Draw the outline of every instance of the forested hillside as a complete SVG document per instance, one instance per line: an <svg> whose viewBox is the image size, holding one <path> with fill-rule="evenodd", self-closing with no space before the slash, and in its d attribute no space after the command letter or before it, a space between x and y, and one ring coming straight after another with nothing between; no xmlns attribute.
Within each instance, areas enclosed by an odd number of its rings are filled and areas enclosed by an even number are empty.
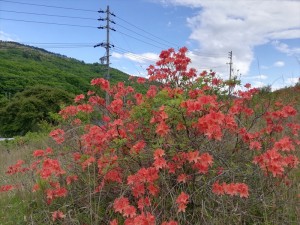
<svg viewBox="0 0 300 225"><path fill-rule="evenodd" d="M6 42L0 41L0 137L5 136L22 135L29 131L33 131L38 130L38 125L40 121L53 122L49 114L52 112L58 112L61 105L68 104L76 94L85 93L89 88L91 79L97 77L103 77L106 71L104 66L97 63L91 64L87 64L82 61L49 52L43 49L24 45L13 42ZM111 69L111 82L128 81L128 75L116 69Z"/></svg>
<svg viewBox="0 0 300 225"><path fill-rule="evenodd" d="M14 94L23 91L27 88L40 84L63 89L69 92L78 94L88 90L90 79L101 76L105 73L105 68L101 65L97 63L92 64L88 64L78 60L57 54L51 53L45 50L12 42L0 42L0 93L2 96L8 93ZM112 69L111 71L112 83L119 81L123 81L128 79L128 75L118 70Z"/></svg>

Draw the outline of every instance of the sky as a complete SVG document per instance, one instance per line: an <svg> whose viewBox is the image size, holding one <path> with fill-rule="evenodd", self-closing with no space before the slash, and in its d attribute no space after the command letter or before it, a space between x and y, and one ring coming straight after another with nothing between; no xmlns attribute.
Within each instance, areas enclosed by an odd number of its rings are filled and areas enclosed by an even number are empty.
<svg viewBox="0 0 300 225"><path fill-rule="evenodd" d="M108 4L113 15L109 17L115 24L111 23L111 27L116 31L110 30L110 43L114 46L110 50L110 58L111 66L132 75L139 76L147 76L146 68L151 64L155 63L161 51L170 48L178 49L185 46L189 49L188 55L192 60L191 66L198 70L211 69L224 79L229 79L229 62L228 53L232 51L233 59L232 74L240 78L243 84L250 83L256 87L271 85L272 89L276 89L296 84L300 76L300 0L46 0L0 0L0 40L14 41L43 48L47 50L91 63L99 62L99 58L105 56L105 50L101 47L93 48L97 43L106 42L106 30L96 28L105 25L106 21L97 21L98 17L105 18L106 14L96 12L100 9L106 11Z"/></svg>

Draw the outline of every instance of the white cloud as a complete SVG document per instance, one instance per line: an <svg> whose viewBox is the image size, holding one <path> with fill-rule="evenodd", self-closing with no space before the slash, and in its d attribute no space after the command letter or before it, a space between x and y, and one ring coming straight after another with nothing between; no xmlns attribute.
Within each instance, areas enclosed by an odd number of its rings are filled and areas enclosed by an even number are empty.
<svg viewBox="0 0 300 225"><path fill-rule="evenodd" d="M300 47L296 48L292 48L290 47L286 44L282 42L280 42L277 40L272 42L273 46L279 51L288 55L300 55Z"/></svg>
<svg viewBox="0 0 300 225"><path fill-rule="evenodd" d="M256 82L251 83L251 86L257 88L265 87L267 85L263 82L259 81L254 81Z"/></svg>
<svg viewBox="0 0 300 225"><path fill-rule="evenodd" d="M268 69L271 67L264 65L263 66L262 64L261 69L265 69L263 70Z"/></svg>
<svg viewBox="0 0 300 225"><path fill-rule="evenodd" d="M266 75L257 75L255 76L245 76L244 79L255 80L265 80L269 77Z"/></svg>
<svg viewBox="0 0 300 225"><path fill-rule="evenodd" d="M282 61L277 61L272 65L275 67L282 67L286 64Z"/></svg>
<svg viewBox="0 0 300 225"><path fill-rule="evenodd" d="M13 35L11 35L7 33L3 32L5 31L0 31L0 40L5 41L18 41L18 38Z"/></svg>
<svg viewBox="0 0 300 225"><path fill-rule="evenodd" d="M272 89L273 91L276 90L286 87L290 86L294 86L296 83L300 81L300 77L296 78L294 77L290 77L285 79L282 77L283 78L279 78L272 83Z"/></svg>
<svg viewBox="0 0 300 225"><path fill-rule="evenodd" d="M287 78L286 84L289 85L294 85L298 82L300 81L300 77L298 78Z"/></svg>
<svg viewBox="0 0 300 225"><path fill-rule="evenodd" d="M155 53L148 52L146 53L142 53L140 54L128 52L126 53L121 53L113 52L112 55L112 57L119 59L124 58L122 59L127 59L131 61L144 64L144 63L155 62L159 59L159 55Z"/></svg>
<svg viewBox="0 0 300 225"><path fill-rule="evenodd" d="M300 5L300 1L284 0L225 0L221 1L213 0L156 0L164 4L190 7L198 11L195 16L187 17L187 23L191 30L190 39L198 43L200 52L204 54L217 54L216 56L204 58L203 56L193 55L194 64L201 64L209 67L226 65L225 63L229 61L227 53L233 50L233 56L234 68L238 69L244 76L248 73L251 63L254 59L254 47L261 45L280 39L289 39L300 38L300 15L299 11ZM292 52L298 52L300 49L291 49L286 46L280 45L281 51ZM228 74L228 67L218 70L224 74Z"/></svg>
<svg viewBox="0 0 300 225"><path fill-rule="evenodd" d="M113 52L112 55L112 57L119 59L123 57L123 55L119 53L115 52Z"/></svg>

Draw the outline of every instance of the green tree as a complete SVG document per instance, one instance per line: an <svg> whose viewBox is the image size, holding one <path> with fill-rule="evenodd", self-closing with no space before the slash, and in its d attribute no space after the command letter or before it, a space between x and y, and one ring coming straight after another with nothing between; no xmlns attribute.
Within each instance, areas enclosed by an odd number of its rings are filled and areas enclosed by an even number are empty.
<svg viewBox="0 0 300 225"><path fill-rule="evenodd" d="M0 104L2 106L0 110L0 135L5 137L9 137L17 135L23 135L30 131L39 131L39 126L38 126L41 121L45 121L49 123L55 123L55 122L50 115L50 113L56 113L60 110L60 106L66 104L70 103L73 97L74 96L62 90L56 88L52 88L45 86L38 86L27 89L15 95L10 101L2 101Z"/></svg>

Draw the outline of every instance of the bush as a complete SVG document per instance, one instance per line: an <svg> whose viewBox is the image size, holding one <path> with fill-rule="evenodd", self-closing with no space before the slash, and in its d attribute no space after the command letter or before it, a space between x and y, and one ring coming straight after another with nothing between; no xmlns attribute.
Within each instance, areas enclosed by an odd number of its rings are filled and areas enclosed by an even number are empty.
<svg viewBox="0 0 300 225"><path fill-rule="evenodd" d="M44 123L46 122L53 125L57 122L52 119L50 114L59 112L62 104L69 104L72 100L73 96L67 92L56 88L52 88L45 86L36 86L27 89L24 91L17 94L9 101L4 101L0 106L2 106L0 109L0 136L7 137L11 137L19 135L25 135L28 131L36 132L41 130L39 126L40 123Z"/></svg>
<svg viewBox="0 0 300 225"><path fill-rule="evenodd" d="M187 69L191 60L185 56L187 48L181 48L178 53L171 49L161 52L159 61L148 68L149 80L159 82L160 86L149 86L146 94L142 94L121 82L111 87L108 81L101 78L93 79L91 84L108 93L111 100L110 105L105 105L105 100L95 93L89 91L87 95L78 95L75 99L76 104L63 109L60 114L65 120L60 129L53 130L50 135L58 145L56 149L50 148L33 151L34 160L28 167L24 161L19 161L8 169L8 174L34 172L34 205L29 211L31 222L38 224L160 224L164 225L187 224L287 224L296 223L297 218L296 209L297 194L293 180L300 176L293 172L298 163L296 152L300 143L298 137L300 125L292 121L297 112L292 106L280 104L269 105L265 102L251 101L260 90L252 89L247 85L247 91L239 91L228 97L226 84L212 72L203 72L198 75L195 69ZM13 185L2 186L2 191L8 191L23 186ZM141 78L136 81L146 84L147 80Z"/></svg>

